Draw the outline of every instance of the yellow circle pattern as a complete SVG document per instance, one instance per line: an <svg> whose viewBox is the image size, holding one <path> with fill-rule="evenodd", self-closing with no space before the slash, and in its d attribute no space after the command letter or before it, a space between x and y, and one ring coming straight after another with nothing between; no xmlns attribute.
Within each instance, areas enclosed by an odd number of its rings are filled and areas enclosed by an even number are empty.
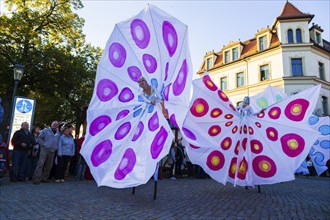
<svg viewBox="0 0 330 220"><path fill-rule="evenodd" d="M214 116L217 116L221 113L219 111L215 111L211 114Z"/></svg>
<svg viewBox="0 0 330 220"><path fill-rule="evenodd" d="M214 86L211 81L208 80L206 81L209 86L212 87Z"/></svg>
<svg viewBox="0 0 330 220"><path fill-rule="evenodd" d="M217 166L220 162L220 158L217 156L213 156L211 159L211 163L213 166Z"/></svg>
<svg viewBox="0 0 330 220"><path fill-rule="evenodd" d="M287 143L290 149L295 150L298 148L298 142L294 139L292 139L287 142Z"/></svg>
<svg viewBox="0 0 330 220"><path fill-rule="evenodd" d="M272 117L273 116L276 116L278 114L277 110L275 110L271 112Z"/></svg>
<svg viewBox="0 0 330 220"><path fill-rule="evenodd" d="M246 163L244 162L242 162L240 168L239 167L239 171L241 174L245 174L246 172Z"/></svg>
<svg viewBox="0 0 330 220"><path fill-rule="evenodd" d="M233 163L230 170L231 173L234 174L236 173L237 165L236 163Z"/></svg>
<svg viewBox="0 0 330 220"><path fill-rule="evenodd" d="M302 106L300 104L296 104L292 107L291 112L293 115L299 115L300 114L302 110Z"/></svg>
<svg viewBox="0 0 330 220"><path fill-rule="evenodd" d="M203 112L205 108L203 104L197 104L196 108L196 112L198 113L202 113Z"/></svg>
<svg viewBox="0 0 330 220"><path fill-rule="evenodd" d="M263 161L265 160L261 161L260 160L259 166L260 170L262 170L264 172L269 172L271 168L271 164L267 161Z"/></svg>

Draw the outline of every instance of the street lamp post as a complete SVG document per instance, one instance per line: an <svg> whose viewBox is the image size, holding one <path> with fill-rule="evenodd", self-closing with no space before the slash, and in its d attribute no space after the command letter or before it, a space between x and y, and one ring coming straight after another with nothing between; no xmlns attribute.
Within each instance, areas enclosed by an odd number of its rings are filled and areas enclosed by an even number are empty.
<svg viewBox="0 0 330 220"><path fill-rule="evenodd" d="M9 140L10 142L10 129L12 125L12 120L14 109L14 102L17 90L18 85L24 73L24 65L20 64L15 64L14 67L14 86L12 99L11 104L10 112L9 117L10 115L9 120L10 120L8 124L9 124L9 129L7 133L7 142L8 146L10 145Z"/></svg>

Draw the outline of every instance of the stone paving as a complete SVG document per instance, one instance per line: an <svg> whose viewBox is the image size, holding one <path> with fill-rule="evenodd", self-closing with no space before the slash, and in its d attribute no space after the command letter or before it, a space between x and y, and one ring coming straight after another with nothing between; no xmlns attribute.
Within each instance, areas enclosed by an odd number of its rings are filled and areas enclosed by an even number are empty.
<svg viewBox="0 0 330 220"><path fill-rule="evenodd" d="M98 187L94 181L77 181L70 179L63 183L42 183L34 186L31 181L14 183L10 182L8 177L3 178L0 188L0 220L13 219L120 219L224 219L330 219L330 178L322 177L309 177L299 176L293 181L271 185L261 186L261 193L258 193L257 188L233 187L230 183L225 186L210 179L183 179L171 180L167 179L159 180L157 200L153 200L153 180L137 188L134 196L131 189L117 189L106 187Z"/></svg>

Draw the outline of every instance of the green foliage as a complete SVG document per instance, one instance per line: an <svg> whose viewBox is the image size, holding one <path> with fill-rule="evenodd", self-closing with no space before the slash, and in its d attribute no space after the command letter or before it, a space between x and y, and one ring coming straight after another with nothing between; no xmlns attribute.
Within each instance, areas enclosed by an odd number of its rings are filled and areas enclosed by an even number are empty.
<svg viewBox="0 0 330 220"><path fill-rule="evenodd" d="M3 100L5 109L8 115L14 85L13 78L13 65L18 63L25 65L25 72L18 88L17 95L35 98L37 102L35 118L35 122L39 124L48 124L55 119L75 123L80 116L83 105L88 104L92 94L97 62L101 56L102 50L85 43L85 37L82 32L82 28L84 24L84 20L74 13L73 9L80 10L83 6L81 0L5 0L4 3L10 13L0 15L0 95Z"/></svg>

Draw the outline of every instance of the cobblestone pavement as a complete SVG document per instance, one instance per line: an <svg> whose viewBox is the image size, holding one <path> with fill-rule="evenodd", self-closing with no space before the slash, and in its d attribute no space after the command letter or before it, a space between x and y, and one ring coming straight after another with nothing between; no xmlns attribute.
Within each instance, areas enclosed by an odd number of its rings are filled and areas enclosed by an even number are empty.
<svg viewBox="0 0 330 220"><path fill-rule="evenodd" d="M163 179L158 182L158 189L157 200L153 200L153 180L137 188L134 196L131 189L117 189L106 187L98 187L94 181L77 181L70 179L63 183L42 183L34 186L30 181L24 182L10 183L8 177L3 178L0 188L0 220L11 219L330 219L330 178L322 177L308 177L299 176L294 181L265 186L261 186L261 193L258 193L257 188L234 187L228 183L226 187L210 179L179 179L175 180Z"/></svg>

